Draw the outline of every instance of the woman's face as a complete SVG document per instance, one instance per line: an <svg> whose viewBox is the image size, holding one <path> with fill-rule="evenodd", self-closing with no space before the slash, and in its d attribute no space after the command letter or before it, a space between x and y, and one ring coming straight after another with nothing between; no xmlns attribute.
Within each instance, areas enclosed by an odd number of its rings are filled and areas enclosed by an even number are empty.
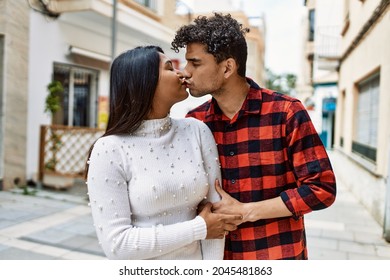
<svg viewBox="0 0 390 280"><path fill-rule="evenodd" d="M170 59L164 54L160 53L159 79L153 101L152 112L153 117L165 117L169 112L172 106L176 103L182 101L188 97L188 92L186 91L186 87L179 75L179 72L174 68L172 63Z"/></svg>

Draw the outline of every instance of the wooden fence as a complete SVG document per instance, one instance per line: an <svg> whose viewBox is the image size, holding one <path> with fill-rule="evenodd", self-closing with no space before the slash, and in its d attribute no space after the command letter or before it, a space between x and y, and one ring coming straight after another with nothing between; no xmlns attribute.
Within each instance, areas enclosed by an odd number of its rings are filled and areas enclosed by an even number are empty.
<svg viewBox="0 0 390 280"><path fill-rule="evenodd" d="M39 180L42 181L45 174L58 175L72 177L82 177L84 174L85 165L90 147L104 132L104 130L85 127L74 127L55 125L43 125L40 129L40 145L39 168Z"/></svg>

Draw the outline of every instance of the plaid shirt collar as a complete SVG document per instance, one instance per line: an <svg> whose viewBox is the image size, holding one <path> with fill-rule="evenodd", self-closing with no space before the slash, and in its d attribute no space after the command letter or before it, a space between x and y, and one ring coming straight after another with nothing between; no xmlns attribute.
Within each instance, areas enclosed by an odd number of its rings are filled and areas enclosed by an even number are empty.
<svg viewBox="0 0 390 280"><path fill-rule="evenodd" d="M247 82L250 84L250 88L246 98L238 114L236 120L243 116L253 114L259 114L261 110L261 102L262 100L261 87L257 84L250 78L246 78ZM205 116L206 120L210 121L215 120L223 120L224 116L222 111L218 105L217 101L213 98L209 101Z"/></svg>

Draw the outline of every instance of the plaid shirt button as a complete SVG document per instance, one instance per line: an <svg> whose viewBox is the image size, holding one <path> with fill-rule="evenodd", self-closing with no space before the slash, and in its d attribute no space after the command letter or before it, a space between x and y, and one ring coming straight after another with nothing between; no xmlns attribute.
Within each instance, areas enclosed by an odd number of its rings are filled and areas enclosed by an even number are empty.
<svg viewBox="0 0 390 280"><path fill-rule="evenodd" d="M235 178L234 180L233 178L231 181L232 184L235 184L236 182Z"/></svg>
<svg viewBox="0 0 390 280"><path fill-rule="evenodd" d="M230 151L229 155L230 154L232 156L235 154L234 151Z"/></svg>

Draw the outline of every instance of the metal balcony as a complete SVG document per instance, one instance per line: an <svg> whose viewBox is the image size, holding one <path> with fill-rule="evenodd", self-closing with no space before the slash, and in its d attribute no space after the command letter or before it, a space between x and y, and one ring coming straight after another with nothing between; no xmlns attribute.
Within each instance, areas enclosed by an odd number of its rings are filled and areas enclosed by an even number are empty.
<svg viewBox="0 0 390 280"><path fill-rule="evenodd" d="M337 70L341 56L341 26L323 26L317 28L314 51L315 55L315 59L317 60L317 65L319 69L324 70L328 70L332 71Z"/></svg>

